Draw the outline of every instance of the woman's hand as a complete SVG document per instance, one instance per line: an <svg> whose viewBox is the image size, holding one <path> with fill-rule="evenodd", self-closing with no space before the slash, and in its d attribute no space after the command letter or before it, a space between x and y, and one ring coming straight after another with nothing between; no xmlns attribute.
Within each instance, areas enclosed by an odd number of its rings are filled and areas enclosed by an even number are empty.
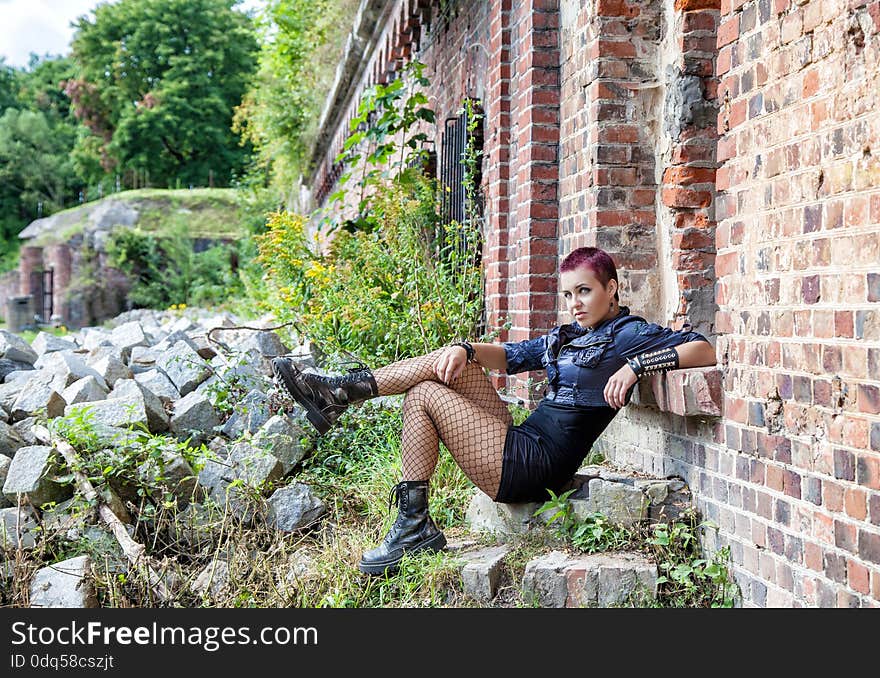
<svg viewBox="0 0 880 678"><path fill-rule="evenodd" d="M462 346L449 346L440 354L433 367L435 373L442 382L448 385L452 384L464 369L467 363L467 352Z"/></svg>
<svg viewBox="0 0 880 678"><path fill-rule="evenodd" d="M637 380L637 376L629 365L625 365L611 376L605 386L603 394L605 399L612 408L619 408L625 405L626 394L628 390Z"/></svg>

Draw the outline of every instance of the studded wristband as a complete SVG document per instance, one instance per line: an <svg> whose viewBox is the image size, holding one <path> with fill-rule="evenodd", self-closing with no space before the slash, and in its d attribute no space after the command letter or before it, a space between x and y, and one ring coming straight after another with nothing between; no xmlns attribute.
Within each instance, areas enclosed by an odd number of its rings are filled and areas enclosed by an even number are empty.
<svg viewBox="0 0 880 678"><path fill-rule="evenodd" d="M673 348L664 348L659 350L642 353L632 358L628 359L627 363L633 370L638 378L647 373L662 372L670 370L677 369L679 365L679 359L677 351Z"/></svg>
<svg viewBox="0 0 880 678"><path fill-rule="evenodd" d="M470 363L474 362L475 358L475 350L470 342L466 341L453 342L452 346L459 346L465 349L466 352L467 362Z"/></svg>

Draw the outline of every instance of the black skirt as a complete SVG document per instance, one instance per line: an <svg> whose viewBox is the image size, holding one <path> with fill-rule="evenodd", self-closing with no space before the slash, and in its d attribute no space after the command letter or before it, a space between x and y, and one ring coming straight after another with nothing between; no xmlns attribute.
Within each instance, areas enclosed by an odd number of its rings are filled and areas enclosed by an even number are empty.
<svg viewBox="0 0 880 678"><path fill-rule="evenodd" d="M597 438L619 411L610 407L577 407L558 404L549 400L543 400L522 424L510 426L505 437L500 485L494 501L505 503L535 502L549 499L548 489L556 493L573 477Z"/></svg>

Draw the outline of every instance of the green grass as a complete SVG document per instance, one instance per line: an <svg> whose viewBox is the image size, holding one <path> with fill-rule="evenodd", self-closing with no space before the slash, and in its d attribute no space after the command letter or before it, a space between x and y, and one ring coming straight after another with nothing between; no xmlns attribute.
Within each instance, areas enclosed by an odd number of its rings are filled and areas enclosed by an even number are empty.
<svg viewBox="0 0 880 678"><path fill-rule="evenodd" d="M200 188L196 189L142 189L120 192L104 198L133 204L139 208L139 218L135 226L147 232L160 232L171 223L184 221L189 236L214 239L227 238L236 239L244 235L246 230L242 225L246 220L247 208L240 199L240 193L237 189L223 188ZM87 223L87 216L83 204L57 213L56 215L76 216L77 211L82 212L82 217L57 231L42 234L33 240L33 245L43 246L66 241L83 231Z"/></svg>

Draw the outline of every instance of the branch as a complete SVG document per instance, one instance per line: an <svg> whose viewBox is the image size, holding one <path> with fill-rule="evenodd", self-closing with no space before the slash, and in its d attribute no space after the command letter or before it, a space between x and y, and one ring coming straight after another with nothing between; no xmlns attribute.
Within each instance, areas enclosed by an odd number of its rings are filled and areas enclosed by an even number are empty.
<svg viewBox="0 0 880 678"><path fill-rule="evenodd" d="M52 435L48 429L35 424L30 430L39 441L50 444L58 450L73 473L79 490L88 501L95 501L98 505L98 512L103 521L109 526L127 558L135 568L142 566L146 569L150 586L159 599L166 602L172 597L161 577L152 567L144 546L132 539L121 520L110 508L107 504L100 501L100 496L85 475L76 469L76 450L62 438Z"/></svg>

